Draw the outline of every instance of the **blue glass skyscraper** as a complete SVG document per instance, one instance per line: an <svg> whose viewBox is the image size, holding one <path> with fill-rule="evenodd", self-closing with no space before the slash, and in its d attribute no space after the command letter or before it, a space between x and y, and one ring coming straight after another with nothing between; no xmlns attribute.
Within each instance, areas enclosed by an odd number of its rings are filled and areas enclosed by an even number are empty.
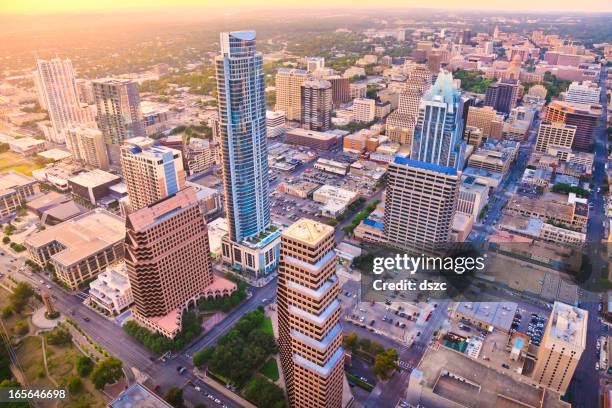
<svg viewBox="0 0 612 408"><path fill-rule="evenodd" d="M411 156L412 160L459 169L463 169L465 143L462 136L463 130L463 122L462 118L463 104L460 93L453 82L452 74L441 70L434 85L422 96L419 108L419 114L415 128Z"/></svg>
<svg viewBox="0 0 612 408"><path fill-rule="evenodd" d="M221 53L215 59L219 116L221 153L227 215L230 239L235 243L259 234L270 226L269 192L266 129L265 85L262 55L256 52L256 35L254 31L221 33L220 38Z"/></svg>

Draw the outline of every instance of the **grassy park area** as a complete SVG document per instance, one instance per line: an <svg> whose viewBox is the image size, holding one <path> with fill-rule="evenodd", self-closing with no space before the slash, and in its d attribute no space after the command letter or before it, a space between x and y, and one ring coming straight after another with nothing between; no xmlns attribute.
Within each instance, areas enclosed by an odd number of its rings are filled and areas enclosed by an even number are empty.
<svg viewBox="0 0 612 408"><path fill-rule="evenodd" d="M7 151L0 154L0 174L5 173L10 171L14 171L30 176L32 175L32 171L43 167L41 164L37 163L32 159L24 157L18 154L11 151Z"/></svg>

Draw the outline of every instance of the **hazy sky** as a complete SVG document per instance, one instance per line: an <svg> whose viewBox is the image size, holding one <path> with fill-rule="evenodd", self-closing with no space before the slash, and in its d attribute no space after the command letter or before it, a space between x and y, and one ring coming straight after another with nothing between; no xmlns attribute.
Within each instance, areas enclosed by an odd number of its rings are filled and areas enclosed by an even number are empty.
<svg viewBox="0 0 612 408"><path fill-rule="evenodd" d="M274 6L285 7L290 6L301 7L324 6L353 7L357 6L370 7L379 7L390 6L440 8L483 10L552 11L570 11L593 12L612 11L612 0L541 0L537 1L529 0L381 0L234 0L227 1L213 0L0 0L0 13L19 13L84 12L144 9L148 10L171 7L184 6L210 6L220 8L229 5L236 6L267 7Z"/></svg>

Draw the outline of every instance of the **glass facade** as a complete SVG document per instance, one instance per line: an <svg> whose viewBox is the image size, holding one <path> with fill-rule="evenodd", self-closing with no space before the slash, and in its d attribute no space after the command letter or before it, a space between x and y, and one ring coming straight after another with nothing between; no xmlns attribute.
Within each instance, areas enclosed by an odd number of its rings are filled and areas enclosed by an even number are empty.
<svg viewBox="0 0 612 408"><path fill-rule="evenodd" d="M221 54L215 60L218 99L221 154L228 223L230 239L235 242L240 242L247 238L255 236L269 227L270 223L266 128L265 87L262 55L256 52L256 36L254 31L220 33Z"/></svg>

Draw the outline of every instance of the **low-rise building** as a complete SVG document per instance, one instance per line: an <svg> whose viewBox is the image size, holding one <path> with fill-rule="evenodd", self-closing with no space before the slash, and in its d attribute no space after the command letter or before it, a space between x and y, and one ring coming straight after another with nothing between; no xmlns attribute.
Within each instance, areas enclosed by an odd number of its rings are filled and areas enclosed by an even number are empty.
<svg viewBox="0 0 612 408"><path fill-rule="evenodd" d="M313 191L319 187L319 184L307 181L297 180L289 180L285 182L281 182L277 187L277 191L286 194L301 198L307 198L311 196Z"/></svg>
<svg viewBox="0 0 612 408"><path fill-rule="evenodd" d="M315 162L314 167L316 169L343 176L346 175L349 169L350 165L349 163L340 162L333 160L321 158Z"/></svg>
<svg viewBox="0 0 612 408"><path fill-rule="evenodd" d="M183 147L184 159L189 175L200 173L208 170L219 162L219 145L206 139L191 138L188 144Z"/></svg>
<svg viewBox="0 0 612 408"><path fill-rule="evenodd" d="M294 144L322 150L329 150L335 147L337 147L340 142L340 138L336 135L331 133L304 129L300 128L294 128L286 131L285 143Z"/></svg>
<svg viewBox="0 0 612 408"><path fill-rule="evenodd" d="M99 309L109 316L113 316L118 315L129 308L133 302L133 298L127 272L127 265L123 262L119 262L108 266L105 271L100 273L95 280L90 283L89 301Z"/></svg>
<svg viewBox="0 0 612 408"><path fill-rule="evenodd" d="M124 254L125 224L121 218L104 210L97 209L29 236L24 243L28 251L29 258L42 267L48 262L55 267L56 277L69 288L73 290L95 277L109 265L123 258Z"/></svg>
<svg viewBox="0 0 612 408"><path fill-rule="evenodd" d="M536 200L523 196L514 194L510 199L504 209L504 214L519 215L530 218L537 218L545 222L551 222L555 225L569 229L573 229L581 232L585 231L588 218L588 205L580 203L568 203L567 198L554 194L544 195L540 199Z"/></svg>
<svg viewBox="0 0 612 408"><path fill-rule="evenodd" d="M286 126L286 122L285 113L282 111L266 111L266 125L267 137L271 138L280 136L285 133Z"/></svg>
<svg viewBox="0 0 612 408"><path fill-rule="evenodd" d="M456 302L453 308L452 317L460 321L464 321L482 330L491 332L495 329L509 334L513 320L518 308L517 304L513 302Z"/></svg>
<svg viewBox="0 0 612 408"><path fill-rule="evenodd" d="M586 234L581 232L559 227L543 221L537 218L530 218L521 216L505 214L499 222L499 229L524 236L549 242L571 245L582 245L586 240Z"/></svg>
<svg viewBox="0 0 612 408"><path fill-rule="evenodd" d="M9 149L14 152L26 156L31 156L36 154L45 150L45 146L46 144L44 140L40 140L29 137L22 138L14 139L9 143Z"/></svg>
<svg viewBox="0 0 612 408"><path fill-rule="evenodd" d="M96 169L91 171L81 173L68 179L68 182L73 194L79 198L94 205L101 199L110 194L109 187L120 182L121 178L118 176L100 169Z"/></svg>
<svg viewBox="0 0 612 408"><path fill-rule="evenodd" d="M0 174L0 219L13 215L19 207L23 205L31 198L40 192L38 182L32 178L13 171Z"/></svg>

